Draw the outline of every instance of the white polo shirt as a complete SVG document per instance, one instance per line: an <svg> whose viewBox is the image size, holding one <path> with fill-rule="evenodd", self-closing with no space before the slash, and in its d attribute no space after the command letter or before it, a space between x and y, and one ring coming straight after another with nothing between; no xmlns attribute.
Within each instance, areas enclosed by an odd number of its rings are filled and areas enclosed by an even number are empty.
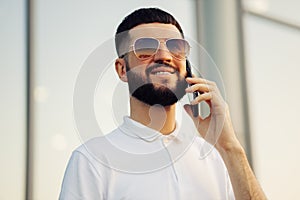
<svg viewBox="0 0 300 200"><path fill-rule="evenodd" d="M93 138L75 150L71 157L65 173L59 200L75 200L79 199L94 200L106 199L111 200L161 200L175 200L179 199L196 200L202 199L207 200L227 200L235 199L226 167L217 151L213 148L211 152L204 158L199 157L201 149L205 141L200 137L190 133L189 129L193 124L184 123L187 127L176 124L176 130L170 134L166 136L133 120L128 117L124 117L124 123L106 136Z"/></svg>

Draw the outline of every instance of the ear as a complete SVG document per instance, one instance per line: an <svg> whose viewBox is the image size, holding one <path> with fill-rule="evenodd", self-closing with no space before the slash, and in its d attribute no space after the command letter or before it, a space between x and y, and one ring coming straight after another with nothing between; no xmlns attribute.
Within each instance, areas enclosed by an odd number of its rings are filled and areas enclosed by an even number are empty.
<svg viewBox="0 0 300 200"><path fill-rule="evenodd" d="M115 62L115 69L120 79L125 82L128 82L126 68L126 63L124 59L122 58L117 58Z"/></svg>

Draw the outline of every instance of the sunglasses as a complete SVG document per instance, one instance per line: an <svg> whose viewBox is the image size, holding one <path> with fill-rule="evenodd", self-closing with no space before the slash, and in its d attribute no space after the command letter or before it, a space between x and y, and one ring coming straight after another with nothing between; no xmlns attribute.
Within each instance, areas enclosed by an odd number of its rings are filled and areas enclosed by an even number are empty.
<svg viewBox="0 0 300 200"><path fill-rule="evenodd" d="M190 46L188 42L186 40L182 39L173 39L173 38L162 41L159 40L155 38L140 38L136 39L133 45L133 50L136 56L139 60L146 60L154 56L160 48L160 43L164 43L168 50L175 59L181 60L185 59L188 55L190 50Z"/></svg>

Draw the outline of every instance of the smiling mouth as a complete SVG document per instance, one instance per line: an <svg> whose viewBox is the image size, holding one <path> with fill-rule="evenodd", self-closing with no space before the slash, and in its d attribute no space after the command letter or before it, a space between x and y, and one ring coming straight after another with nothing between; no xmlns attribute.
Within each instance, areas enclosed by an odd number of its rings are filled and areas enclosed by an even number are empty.
<svg viewBox="0 0 300 200"><path fill-rule="evenodd" d="M157 75L170 75L174 73L166 72L154 72L156 73L152 73L150 74Z"/></svg>
<svg viewBox="0 0 300 200"><path fill-rule="evenodd" d="M157 67L153 69L150 73L150 74L155 75L171 75L175 73L177 71L173 68L171 67L167 67L163 66L161 67Z"/></svg>

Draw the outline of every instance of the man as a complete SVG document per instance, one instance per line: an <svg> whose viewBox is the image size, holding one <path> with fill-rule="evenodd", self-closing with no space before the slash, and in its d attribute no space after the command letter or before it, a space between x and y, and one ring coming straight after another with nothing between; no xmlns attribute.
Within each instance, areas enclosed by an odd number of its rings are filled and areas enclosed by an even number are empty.
<svg viewBox="0 0 300 200"><path fill-rule="evenodd" d="M135 11L126 17L118 27L115 39L118 57L115 62L115 68L118 75L121 80L128 83L130 95L130 117L124 117L124 123L106 136L92 139L74 151L68 165L61 190L60 199L190 199L266 199L248 163L244 150L236 138L231 122L228 108L221 95L215 83L198 77L187 77L187 58L190 47L184 37L182 29L172 15L156 8L144 8ZM197 92L200 94L188 105L183 106L195 125L183 120L181 124L175 118L176 102L182 98L185 94ZM194 116L192 105L200 104L204 100L210 107L210 115L205 118ZM200 151L206 148L204 138L215 147L199 160ZM202 137L192 135L191 127L195 127Z"/></svg>

